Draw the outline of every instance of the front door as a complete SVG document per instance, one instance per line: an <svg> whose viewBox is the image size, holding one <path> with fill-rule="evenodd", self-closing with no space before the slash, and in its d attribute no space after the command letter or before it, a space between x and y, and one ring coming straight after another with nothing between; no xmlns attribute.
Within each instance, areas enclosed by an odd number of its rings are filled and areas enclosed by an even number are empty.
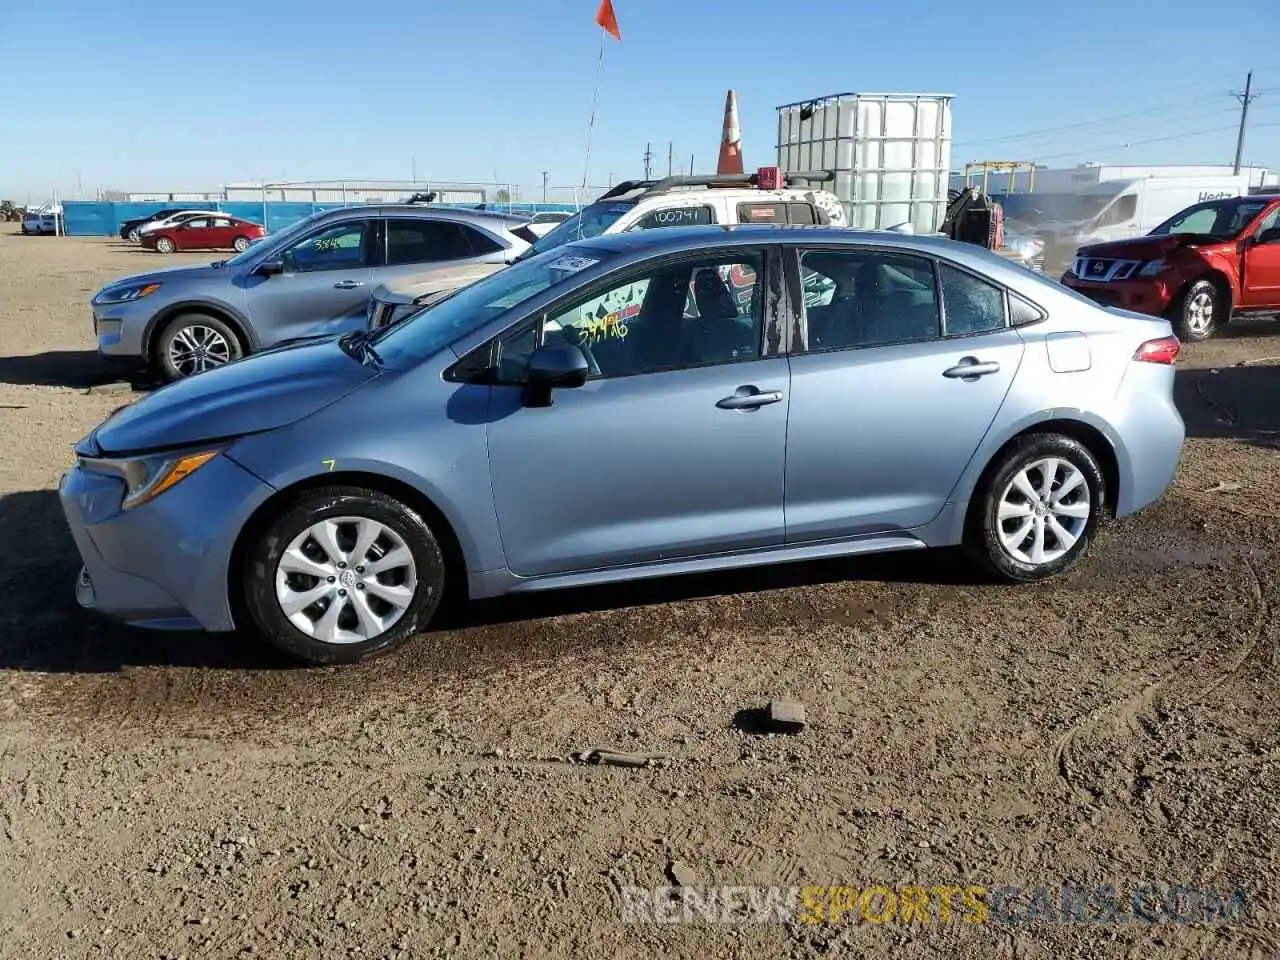
<svg viewBox="0 0 1280 960"><path fill-rule="evenodd" d="M788 543L905 530L925 524L938 515L1002 405L1025 349L1019 333L1007 327L1004 292L978 277L922 256L845 249L805 251L800 260L803 285L816 293L805 308L807 330L803 348L791 356L791 410L787 445L786 522Z"/></svg>
<svg viewBox="0 0 1280 960"><path fill-rule="evenodd" d="M267 277L250 274L244 277L248 308L253 324L265 346L293 338L343 332L364 326L364 310L371 292L377 223L374 218L344 221L319 228L281 252L284 273Z"/></svg>
<svg viewBox="0 0 1280 960"><path fill-rule="evenodd" d="M1240 307L1274 308L1280 308L1280 203L1262 217L1251 235L1258 242L1247 245L1244 249Z"/></svg>
<svg viewBox="0 0 1280 960"><path fill-rule="evenodd" d="M508 384L493 387L488 429L494 498L507 564L516 575L538 576L772 546L782 543L784 461L789 389L786 357L764 354L763 252L746 249L640 269L602 291L551 310L543 324L514 331L502 342L499 368ZM536 343L560 338L580 344L594 369L585 386L555 391L551 407L528 408L521 406L521 365Z"/></svg>

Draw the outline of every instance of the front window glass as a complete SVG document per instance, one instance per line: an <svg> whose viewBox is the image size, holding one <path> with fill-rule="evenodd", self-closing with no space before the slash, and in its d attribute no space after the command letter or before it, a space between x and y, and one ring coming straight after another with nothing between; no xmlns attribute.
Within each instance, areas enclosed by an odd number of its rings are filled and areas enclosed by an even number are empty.
<svg viewBox="0 0 1280 960"><path fill-rule="evenodd" d="M560 284L568 282L581 271L592 268L614 255L608 252L578 248L571 254L554 252L519 262L459 290L444 300L435 302L375 336L373 342L380 356L390 365L420 361L476 331L503 314Z"/></svg>
<svg viewBox="0 0 1280 960"><path fill-rule="evenodd" d="M533 253L541 253L567 243L582 239L590 239L604 234L620 219L634 208L634 202L620 202L609 201L590 205L568 219L537 241L533 246Z"/></svg>
<svg viewBox="0 0 1280 960"><path fill-rule="evenodd" d="M355 221L334 225L317 233L286 249L281 256L286 272L309 272L355 268L366 264L366 238L372 227L370 221Z"/></svg>
<svg viewBox="0 0 1280 960"><path fill-rule="evenodd" d="M543 343L563 341L578 345L587 356L595 378L608 378L638 375L676 369L753 360L760 356L763 319L763 298L760 286L761 254L753 252L727 257L675 263L629 279L548 318L543 333ZM500 346L501 372L505 380L519 380L535 341L528 331L519 331Z"/></svg>

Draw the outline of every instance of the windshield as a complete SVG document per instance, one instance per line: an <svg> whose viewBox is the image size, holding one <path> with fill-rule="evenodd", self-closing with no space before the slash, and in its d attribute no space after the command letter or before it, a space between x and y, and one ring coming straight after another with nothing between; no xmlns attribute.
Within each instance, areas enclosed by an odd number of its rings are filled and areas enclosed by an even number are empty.
<svg viewBox="0 0 1280 960"><path fill-rule="evenodd" d="M613 256L610 252L581 247L566 251L540 255L512 265L459 290L447 299L433 302L423 309L375 334L371 340L382 359L388 364L420 361L479 329L503 313L567 280L575 274Z"/></svg>
<svg viewBox="0 0 1280 960"><path fill-rule="evenodd" d="M612 201L589 205L563 222L536 242L533 246L533 253L542 253L566 243L582 239L590 239L603 234L624 215L634 209L634 202L619 202Z"/></svg>
<svg viewBox="0 0 1280 960"><path fill-rule="evenodd" d="M1205 235L1224 240L1235 239L1267 205L1269 201L1245 197L1235 197L1196 204L1180 212L1151 231L1150 236L1185 234Z"/></svg>

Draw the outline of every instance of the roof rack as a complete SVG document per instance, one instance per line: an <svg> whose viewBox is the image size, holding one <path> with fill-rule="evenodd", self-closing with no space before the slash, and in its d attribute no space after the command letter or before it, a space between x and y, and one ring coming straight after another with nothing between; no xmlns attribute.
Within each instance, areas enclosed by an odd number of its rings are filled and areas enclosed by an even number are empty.
<svg viewBox="0 0 1280 960"><path fill-rule="evenodd" d="M671 192L682 187L716 187L757 186L759 179L759 172L750 174L687 176L672 176L655 180L628 180L617 184L600 197L601 201L616 198L636 190L642 191L636 199ZM784 173L783 178L786 186L795 186L803 183L826 182L834 179L834 172L817 170Z"/></svg>

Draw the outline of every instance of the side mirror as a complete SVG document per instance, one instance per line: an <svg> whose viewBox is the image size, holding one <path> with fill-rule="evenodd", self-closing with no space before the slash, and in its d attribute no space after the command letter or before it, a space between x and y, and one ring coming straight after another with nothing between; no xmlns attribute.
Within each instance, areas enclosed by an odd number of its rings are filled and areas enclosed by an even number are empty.
<svg viewBox="0 0 1280 960"><path fill-rule="evenodd" d="M568 343L552 343L535 349L529 358L523 396L524 406L543 407L552 405L551 390L581 387L586 381L590 369L585 355L577 345Z"/></svg>
<svg viewBox="0 0 1280 960"><path fill-rule="evenodd" d="M278 259L271 259L260 262L253 271L255 275L266 277L282 274L284 271L284 265L282 261Z"/></svg>

